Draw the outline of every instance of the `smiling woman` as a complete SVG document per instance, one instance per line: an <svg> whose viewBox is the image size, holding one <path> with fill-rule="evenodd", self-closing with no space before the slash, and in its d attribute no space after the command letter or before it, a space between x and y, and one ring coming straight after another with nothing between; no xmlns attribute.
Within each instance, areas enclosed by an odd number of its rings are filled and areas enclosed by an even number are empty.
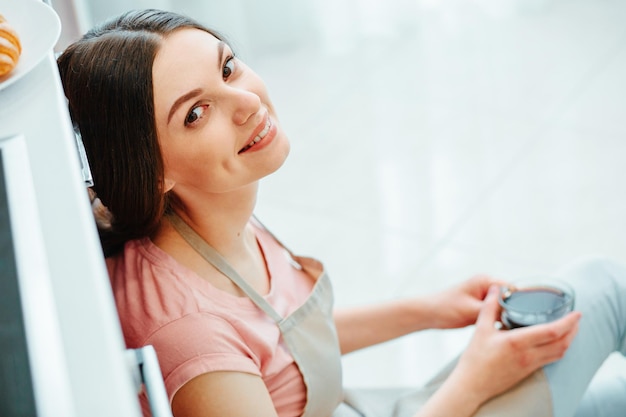
<svg viewBox="0 0 626 417"><path fill-rule="evenodd" d="M626 296L626 267L605 260L583 263L566 274L578 294L579 310L552 322L510 331L499 331L498 281L480 275L433 296L407 298L370 306L334 311L332 286L321 262L294 254L281 244L254 216L259 180L279 169L289 153L289 145L262 79L238 59L220 36L186 17L160 10L131 11L92 30L61 54L58 63L73 122L81 134L92 169L97 206L106 221L98 222L111 283L127 347L155 346L174 416L338 417L379 415L381 406L388 416L544 416L571 417L596 369L613 350L626 351L626 309L616 308ZM343 392L340 355L428 328L457 328L476 324L475 336L458 361L429 386L400 399L394 391L373 406L370 394ZM143 395L145 414L150 414Z"/></svg>
<svg viewBox="0 0 626 417"><path fill-rule="evenodd" d="M235 57L229 46L208 32L191 29L180 29L164 38L155 57L152 70L156 127L162 153L167 156L164 162L164 176L167 190L175 186L174 194L178 203L190 208L198 203L198 190L204 191L200 198L209 200L232 190L253 185L261 178L281 167L289 151L289 143L278 122L277 116L264 83L253 71Z"/></svg>
<svg viewBox="0 0 626 417"><path fill-rule="evenodd" d="M83 138L94 177L100 179L93 187L99 198L115 216L110 229L100 231L105 254L118 252L127 240L154 234L162 216L169 208L174 196L181 197L182 193L163 194L179 181L180 192L189 181L203 178L211 182L207 190L219 193L233 187L248 185L278 168L288 153L289 143L278 124L278 120L263 83L251 70L238 60L216 32L211 31L188 19L171 14L145 13L118 18L86 34L83 41L71 45L59 59L59 65L72 117ZM272 128L264 143L278 136L276 157L244 162L236 157L264 147L262 143L248 147L269 122ZM225 175L238 170L240 174L238 182ZM207 167L215 168L217 175L209 175L201 170ZM95 59L107 55L109 60ZM132 18L135 27L128 26ZM128 56L129 47L135 52ZM103 159L102 155L117 156Z"/></svg>

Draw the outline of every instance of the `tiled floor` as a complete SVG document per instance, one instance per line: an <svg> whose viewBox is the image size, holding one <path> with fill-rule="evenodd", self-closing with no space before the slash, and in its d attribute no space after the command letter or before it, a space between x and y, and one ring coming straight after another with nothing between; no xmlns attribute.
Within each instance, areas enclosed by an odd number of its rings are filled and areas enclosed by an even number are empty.
<svg viewBox="0 0 626 417"><path fill-rule="evenodd" d="M292 141L292 155L282 170L265 180L260 193L257 214L297 252L323 259L334 281L337 305L352 305L437 290L481 272L509 279L549 271L584 255L605 254L626 261L626 4L621 0L287 0L208 2L199 0L134 0L137 6L167 7L186 12L228 34L242 57L265 78ZM349 386L419 385L464 347L472 329L450 331L428 331L346 356L345 379ZM602 372L626 372L625 361L614 356ZM129 8L128 0L112 0L105 5L94 1L91 8Z"/></svg>
<svg viewBox="0 0 626 417"><path fill-rule="evenodd" d="M351 305L436 290L483 271L506 279L550 271L571 260L590 254L606 254L626 261L626 3L620 0L492 0L398 1L362 2L371 8L344 10L327 2L316 5L319 18L308 22L309 42L284 46L271 53L257 53L248 62L266 79L293 144L291 157L281 171L267 179L260 192L258 215L297 252L313 254L325 261L333 279L339 305ZM345 357L345 383L356 387L421 383L465 346L472 329L453 331L427 331ZM614 356L602 372L626 372L624 361Z"/></svg>

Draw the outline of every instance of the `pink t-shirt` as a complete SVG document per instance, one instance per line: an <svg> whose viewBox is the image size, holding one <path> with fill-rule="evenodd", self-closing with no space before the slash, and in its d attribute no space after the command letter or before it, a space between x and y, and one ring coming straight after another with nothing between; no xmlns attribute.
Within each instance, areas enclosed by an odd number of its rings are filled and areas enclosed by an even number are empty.
<svg viewBox="0 0 626 417"><path fill-rule="evenodd" d="M179 388L194 377L213 371L227 371L244 372L261 376L267 387L279 416L301 416L306 402L306 388L299 370L284 343L276 323L261 310L247 297L238 297L217 289L146 239L128 241L121 255L107 259L107 266L127 347L132 349L152 344L157 354L170 402ZM265 230L255 227L257 238L264 255L270 276L271 289L265 298L283 318L304 303L314 284L313 279L291 262L288 252ZM146 398L142 395L143 414L148 415Z"/></svg>

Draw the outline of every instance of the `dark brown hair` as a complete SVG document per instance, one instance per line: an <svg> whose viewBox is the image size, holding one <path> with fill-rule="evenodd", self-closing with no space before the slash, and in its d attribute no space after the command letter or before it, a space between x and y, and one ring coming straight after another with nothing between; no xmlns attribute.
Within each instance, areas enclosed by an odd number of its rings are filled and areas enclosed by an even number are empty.
<svg viewBox="0 0 626 417"><path fill-rule="evenodd" d="M112 228L98 231L106 257L120 251L127 240L149 236L155 232L163 215L168 208L168 200L163 191L164 167L157 136L154 114L152 75L153 62L162 40L169 34L182 28L195 28L208 32L222 40L221 36L189 18L172 12L149 9L128 12L111 19L92 29L65 50L58 59L59 70L73 123L83 140L94 182L93 190L113 215Z"/></svg>

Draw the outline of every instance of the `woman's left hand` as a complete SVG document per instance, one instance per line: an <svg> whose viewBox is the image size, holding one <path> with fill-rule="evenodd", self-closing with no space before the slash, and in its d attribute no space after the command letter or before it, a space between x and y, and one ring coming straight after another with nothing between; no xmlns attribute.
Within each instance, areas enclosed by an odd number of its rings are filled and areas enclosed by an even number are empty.
<svg viewBox="0 0 626 417"><path fill-rule="evenodd" d="M459 284L428 297L429 302L432 306L432 319L433 321L429 327L442 329L459 328L474 324L476 321L484 300L491 285L501 285L505 283L504 281L496 280L486 275L477 275Z"/></svg>

